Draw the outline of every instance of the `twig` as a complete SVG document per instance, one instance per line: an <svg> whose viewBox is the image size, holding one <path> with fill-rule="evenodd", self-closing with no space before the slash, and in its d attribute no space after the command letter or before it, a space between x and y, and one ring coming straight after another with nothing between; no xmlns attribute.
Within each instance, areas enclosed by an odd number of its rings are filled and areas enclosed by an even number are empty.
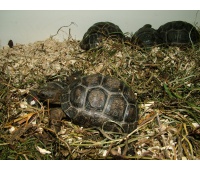
<svg viewBox="0 0 200 170"><path fill-rule="evenodd" d="M164 149L165 156L168 158L170 158L169 153L167 149L167 146L163 135L162 134L163 133L161 129L161 124L159 116L159 114L157 114L157 121L159 126L159 130L161 134L162 141L163 144L166 149L165 151Z"/></svg>
<svg viewBox="0 0 200 170"><path fill-rule="evenodd" d="M77 26L77 24L73 22L71 22L70 25L67 26L63 26L59 28L56 34L51 36L50 38L52 38L58 34L60 30L64 27L69 27L73 24Z"/></svg>
<svg viewBox="0 0 200 170"><path fill-rule="evenodd" d="M70 154L73 160L73 155L69 144L67 144L69 143L63 140L63 139L59 137L57 133L51 129L50 129L46 127L42 127L45 129L54 134L58 140L59 140L67 147Z"/></svg>

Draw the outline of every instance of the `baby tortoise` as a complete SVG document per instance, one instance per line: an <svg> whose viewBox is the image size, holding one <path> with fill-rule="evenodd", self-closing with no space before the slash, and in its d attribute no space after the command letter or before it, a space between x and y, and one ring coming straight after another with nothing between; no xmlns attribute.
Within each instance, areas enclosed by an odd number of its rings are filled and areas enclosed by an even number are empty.
<svg viewBox="0 0 200 170"><path fill-rule="evenodd" d="M191 24L183 21L171 21L173 22L169 22L159 27L157 31L161 38L162 38L163 44L170 45L181 45L179 46L185 45L189 45L197 43L200 41L200 37L199 33L195 27Z"/></svg>
<svg viewBox="0 0 200 170"><path fill-rule="evenodd" d="M162 43L162 40L159 35L157 31L153 28L152 27L150 24L147 24L145 25L136 32L135 33L132 37L131 39L131 43L137 45L141 46L142 47L149 47L157 45Z"/></svg>
<svg viewBox="0 0 200 170"><path fill-rule="evenodd" d="M41 100L45 100L49 99L49 102L56 103L60 103L62 109L67 116L71 119L73 123L85 127L98 127L108 131L119 131L120 128L124 132L128 133L132 131L137 127L138 115L138 107L137 103L136 96L132 90L121 81L114 77L108 76L104 76L100 74L93 74L95 75L82 76L74 81L68 85L66 83L58 82L49 82L46 86L39 89L37 96Z"/></svg>
<svg viewBox="0 0 200 170"><path fill-rule="evenodd" d="M114 40L121 41L122 42L125 38L124 34L123 33L120 28L116 25L110 22L98 22L96 23L90 27L84 35L82 41L80 42L80 46L83 50L87 50L92 49L99 47L99 45L102 41L103 38L109 38Z"/></svg>

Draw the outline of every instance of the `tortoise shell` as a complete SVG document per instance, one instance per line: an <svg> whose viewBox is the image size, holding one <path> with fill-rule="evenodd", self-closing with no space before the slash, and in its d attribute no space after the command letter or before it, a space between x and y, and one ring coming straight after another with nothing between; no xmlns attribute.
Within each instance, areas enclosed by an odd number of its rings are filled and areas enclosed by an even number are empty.
<svg viewBox="0 0 200 170"><path fill-rule="evenodd" d="M61 107L64 112L69 116L74 123L84 127L100 127L106 130L111 131L115 131L121 127L124 131L128 133L135 129L137 125L138 115L138 108L135 95L132 90L128 87L121 81L116 78L108 76L104 76L99 74L93 74L95 75L84 76L78 79L73 83L72 83L63 90L61 96Z"/></svg>
<svg viewBox="0 0 200 170"><path fill-rule="evenodd" d="M150 24L147 24L145 25L136 32L135 33L132 37L131 39L131 43L134 44L138 45L142 47L149 47L160 44L161 42L162 44L162 41L157 32Z"/></svg>
<svg viewBox="0 0 200 170"><path fill-rule="evenodd" d="M163 40L163 43L169 45L183 45L194 44L198 42L199 42L200 38L199 32L196 29L192 24L182 21L171 21L173 22L169 22L159 27L158 30L157 30L160 36Z"/></svg>
<svg viewBox="0 0 200 170"><path fill-rule="evenodd" d="M123 41L124 37L124 35L120 28L116 25L110 22L98 22L91 26L84 35L82 41L80 42L80 46L83 50L87 50L98 47L100 43L104 37L107 38L111 38L111 39Z"/></svg>

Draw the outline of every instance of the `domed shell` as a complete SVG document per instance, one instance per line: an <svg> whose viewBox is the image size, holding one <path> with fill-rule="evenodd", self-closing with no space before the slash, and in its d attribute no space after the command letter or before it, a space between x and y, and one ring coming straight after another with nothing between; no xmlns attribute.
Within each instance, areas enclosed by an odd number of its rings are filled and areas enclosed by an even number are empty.
<svg viewBox="0 0 200 170"><path fill-rule="evenodd" d="M200 37L199 33L193 25L189 23L182 21L171 21L173 22L169 22L159 27L158 30L157 30L160 36L163 40L163 43L169 45L185 45L194 44L200 41Z"/></svg>
<svg viewBox="0 0 200 170"><path fill-rule="evenodd" d="M122 41L125 37L123 33L120 28L116 25L110 22L98 22L91 26L84 35L82 41L80 42L80 46L83 50L87 50L98 47L100 42L102 42L102 38L104 37Z"/></svg>
<svg viewBox="0 0 200 170"><path fill-rule="evenodd" d="M132 44L138 45L142 47L149 47L163 43L162 42L162 41L157 32L150 24L147 24L145 25L136 32L135 33L132 38L131 40Z"/></svg>
<svg viewBox="0 0 200 170"><path fill-rule="evenodd" d="M135 95L132 90L128 87L121 81L116 78L108 76L104 76L99 74L94 74L96 75L85 76L79 79L66 88L61 96L61 106L64 112L71 118L74 123L84 127L100 127L105 130L112 131L116 131L120 126L126 133L130 132L135 129L137 125L138 115L138 108Z"/></svg>

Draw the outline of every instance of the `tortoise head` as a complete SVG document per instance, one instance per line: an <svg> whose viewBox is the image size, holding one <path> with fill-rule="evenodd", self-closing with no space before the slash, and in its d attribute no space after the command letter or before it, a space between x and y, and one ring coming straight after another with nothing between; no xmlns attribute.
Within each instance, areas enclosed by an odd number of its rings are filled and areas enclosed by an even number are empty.
<svg viewBox="0 0 200 170"><path fill-rule="evenodd" d="M54 82L48 82L45 87L40 88L38 93L37 95L39 99L39 100L44 101L50 100L49 101L50 103L55 104L59 104L60 102L60 97L62 92L64 88L64 84L60 82L56 82L56 81Z"/></svg>

